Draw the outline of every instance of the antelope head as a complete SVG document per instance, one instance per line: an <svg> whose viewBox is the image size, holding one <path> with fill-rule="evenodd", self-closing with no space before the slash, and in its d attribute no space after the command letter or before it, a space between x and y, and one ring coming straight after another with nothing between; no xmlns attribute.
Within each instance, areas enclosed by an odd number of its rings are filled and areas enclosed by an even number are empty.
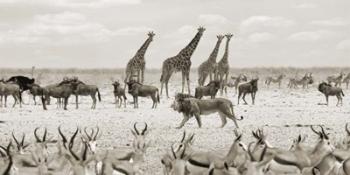
<svg viewBox="0 0 350 175"><path fill-rule="evenodd" d="M247 146L241 141L242 137L242 133L239 133L237 129L236 130L235 128L234 133L236 137L229 151L229 152L226 157L226 160L229 165L229 166L236 165L244 163L239 161L245 161L244 159L245 159L247 151ZM245 158L243 159L241 160L241 158ZM240 162L237 162L238 161Z"/></svg>
<svg viewBox="0 0 350 175"><path fill-rule="evenodd" d="M314 154L319 156L320 157L325 156L333 152L334 150L335 149L330 140L327 133L325 133L325 131L323 127L319 125L319 126L321 129L321 131L317 131L313 126L311 126L311 130L319 136L319 140L315 147L313 151Z"/></svg>
<svg viewBox="0 0 350 175"><path fill-rule="evenodd" d="M145 138L148 134L148 126L146 122L145 125L144 129L140 132L137 128L137 122L135 122L133 126L135 128L131 129L131 131L134 136L133 146L135 154L135 157L133 158L137 159L132 161L141 161L141 163L144 159L144 155L149 145L149 143L146 143L146 139Z"/></svg>
<svg viewBox="0 0 350 175"><path fill-rule="evenodd" d="M18 154L24 154L25 149L31 144L27 143L29 144L25 144L25 135L23 132L22 138L20 142L18 140L15 136L14 132L12 132L12 136L14 141L15 141L16 145L16 149L18 150L16 150Z"/></svg>
<svg viewBox="0 0 350 175"><path fill-rule="evenodd" d="M35 145L37 149L41 150L44 154L44 155L48 156L48 144L50 143L54 143L57 141L50 139L52 138L47 138L47 128L44 128L44 133L41 139L38 135L39 126L38 128L37 126L34 131L34 135L36 140L36 144Z"/></svg>
<svg viewBox="0 0 350 175"><path fill-rule="evenodd" d="M7 175L18 174L16 169L13 164L14 164L12 155L10 151L10 150L12 146L12 142L10 141L6 148L0 145L0 155L5 158L5 165L4 167L0 167L0 174L5 175Z"/></svg>
<svg viewBox="0 0 350 175"><path fill-rule="evenodd" d="M242 174L249 175L263 175L268 171L268 167L267 169L266 166L270 161L272 158L272 157L267 159L265 158L267 147L267 145L264 145L264 147L258 159L255 158L252 153L250 149L253 143L252 141L248 146L248 154L250 158L250 160L247 160L243 167L240 167L240 171Z"/></svg>
<svg viewBox="0 0 350 175"><path fill-rule="evenodd" d="M99 136L99 132L100 130L98 126L96 128L96 132L94 128L90 128L90 133L88 133L87 128L86 126L84 129L85 136L84 134L82 134L82 138L83 142L86 142L87 146L92 153L95 154L97 150L97 140Z"/></svg>
<svg viewBox="0 0 350 175"><path fill-rule="evenodd" d="M295 150L299 150L303 149L302 144L305 140L306 138L306 136L303 137L299 134L297 138L293 140L293 142L289 149L291 151Z"/></svg>
<svg viewBox="0 0 350 175"><path fill-rule="evenodd" d="M171 163L171 167L169 173L169 175L183 175L188 174L186 168L186 161L184 160L186 149L186 145L180 144L179 143L178 150L182 148L183 148L182 151L178 157L177 153L174 150L174 145L171 146L171 151L174 158L174 159Z"/></svg>
<svg viewBox="0 0 350 175"><path fill-rule="evenodd" d="M70 174L79 175L84 175L89 174L93 172L90 168L89 170L88 164L96 158L94 156L91 156L89 159L87 155L88 147L89 147L87 142L83 142L83 149L81 152L81 156L79 156L72 150L74 145L74 140L75 136L74 135L71 139L71 140L68 147L69 153L68 151L65 155L66 159L70 162L71 166L71 170Z"/></svg>

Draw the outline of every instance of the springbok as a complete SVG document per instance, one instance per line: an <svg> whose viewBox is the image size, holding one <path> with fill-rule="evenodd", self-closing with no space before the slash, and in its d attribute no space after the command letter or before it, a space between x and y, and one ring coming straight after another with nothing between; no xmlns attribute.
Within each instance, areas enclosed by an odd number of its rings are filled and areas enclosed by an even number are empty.
<svg viewBox="0 0 350 175"><path fill-rule="evenodd" d="M346 75L342 72L339 72L341 73L337 76L333 75L334 76L329 76L327 77L327 81L329 84L334 83L335 83L335 87L336 87L340 86L341 88L341 84L343 80L343 77Z"/></svg>
<svg viewBox="0 0 350 175"><path fill-rule="evenodd" d="M259 78L255 78L250 81L246 83L239 85L238 90L238 105L240 100L240 99L243 93L243 101L244 101L246 105L247 103L245 99L246 94L251 94L252 102L253 106L255 103L255 99L256 93L258 90L258 82Z"/></svg>
<svg viewBox="0 0 350 175"><path fill-rule="evenodd" d="M327 105L329 104L328 102L329 96L336 96L338 101L337 100L337 105L335 106L341 105L343 104L342 100L342 96L344 96L344 93L342 89L340 88L342 87L332 87L330 84L323 82L319 84L318 89L319 91L325 95L326 99L326 103Z"/></svg>
<svg viewBox="0 0 350 175"><path fill-rule="evenodd" d="M277 83L279 88L281 87L281 85L282 81L285 76L284 74L280 74L277 78L274 78L270 76L266 78L265 83L267 86L268 87L270 87L270 84L273 83Z"/></svg>
<svg viewBox="0 0 350 175"><path fill-rule="evenodd" d="M13 158L10 151L12 144L12 142L9 142L8 146L6 148L2 146L0 146L0 155L3 157L5 157L3 161L4 163L5 164L0 164L0 174L3 175L12 175L16 174L16 169L15 171L13 167L14 161L13 163Z"/></svg>
<svg viewBox="0 0 350 175"><path fill-rule="evenodd" d="M3 96L4 98L4 107L7 107L7 96L12 95L14 99L14 103L12 107L16 107L15 106L18 102L21 108L22 106L22 98L20 89L19 85L18 85L14 83L7 83L0 81L0 107L3 107Z"/></svg>
<svg viewBox="0 0 350 175"><path fill-rule="evenodd" d="M121 106L124 100L124 107L126 107L126 102L127 98L125 94L125 89L124 89L120 87L120 83L118 81L114 81L116 82L113 82L114 91L113 91L115 99L116 107L121 107Z"/></svg>

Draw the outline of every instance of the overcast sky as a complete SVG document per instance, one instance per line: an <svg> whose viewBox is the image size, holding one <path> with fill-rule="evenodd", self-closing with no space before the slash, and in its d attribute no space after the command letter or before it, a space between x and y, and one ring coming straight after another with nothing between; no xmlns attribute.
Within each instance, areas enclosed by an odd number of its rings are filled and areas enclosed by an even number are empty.
<svg viewBox="0 0 350 175"><path fill-rule="evenodd" d="M146 68L161 68L163 60L177 54L192 38L201 24L206 30L192 58L192 66L196 67L208 57L215 44L217 34L233 33L230 49L229 60L231 67L280 66L350 66L350 0L344 0L5 0L4 0L0 0L0 67L54 67L63 68L67 67L92 68L124 68L127 62L146 39L148 31L153 30L156 34L146 54ZM223 43L218 58L222 57L224 49Z"/></svg>

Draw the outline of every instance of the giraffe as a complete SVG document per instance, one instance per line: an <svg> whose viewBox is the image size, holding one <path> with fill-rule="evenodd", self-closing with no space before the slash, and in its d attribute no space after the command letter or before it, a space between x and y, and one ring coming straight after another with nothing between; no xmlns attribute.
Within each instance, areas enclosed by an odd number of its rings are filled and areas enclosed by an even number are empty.
<svg viewBox="0 0 350 175"><path fill-rule="evenodd" d="M161 95L163 90L163 86L165 83L166 94L169 99L168 90L168 83L170 78L173 73L181 71L182 73L182 92L184 92L185 81L187 81L188 91L189 95L190 93L190 84L189 79L191 63L191 57L195 50L205 30L205 28L203 27L199 27L197 32L195 36L188 45L184 48L175 56L171 57L167 59L163 62L162 70L162 74L160 79L161 85Z"/></svg>
<svg viewBox="0 0 350 175"><path fill-rule="evenodd" d="M141 75L141 83L143 83L144 79L145 63L145 59L144 57L147 49L150 44L153 40L153 37L156 35L152 32L154 31L152 31L148 33L148 37L146 41L143 44L136 53L132 59L131 58L127 64L126 71L126 76L124 81L125 83L124 90L126 86L126 82L130 80L136 75L134 75L136 72L137 82L140 82L140 73Z"/></svg>
<svg viewBox="0 0 350 175"><path fill-rule="evenodd" d="M217 37L217 41L215 46L208 59L201 64L198 69L198 75L199 77L198 82L199 86L203 86L208 75L209 75L210 80L211 82L213 78L212 75L214 75L215 76L216 60L219 50L220 45L224 37L223 35L218 35Z"/></svg>
<svg viewBox="0 0 350 175"><path fill-rule="evenodd" d="M218 63L218 68L217 75L221 83L220 82L221 95L223 92L223 86L227 84L227 81L229 73L229 69L230 69L228 60L229 50L229 44L231 37L232 39L233 34L227 34L225 35L227 40L226 41L225 51L223 56L221 60Z"/></svg>

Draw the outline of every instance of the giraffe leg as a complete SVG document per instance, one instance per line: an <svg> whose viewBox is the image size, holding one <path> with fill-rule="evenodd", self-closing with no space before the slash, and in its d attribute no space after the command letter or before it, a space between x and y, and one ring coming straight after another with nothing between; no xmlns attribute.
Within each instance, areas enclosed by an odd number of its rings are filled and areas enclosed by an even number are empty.
<svg viewBox="0 0 350 175"><path fill-rule="evenodd" d="M137 73L137 82L140 82L140 70L138 70Z"/></svg>
<svg viewBox="0 0 350 175"><path fill-rule="evenodd" d="M182 93L184 93L185 79L185 72L182 72Z"/></svg>
<svg viewBox="0 0 350 175"><path fill-rule="evenodd" d="M145 69L144 66L141 70L141 83L144 83L144 73Z"/></svg>
<svg viewBox="0 0 350 175"><path fill-rule="evenodd" d="M165 81L166 95L168 99L169 97L168 89L168 85L171 75L170 73L169 73L166 78Z"/></svg>
<svg viewBox="0 0 350 175"><path fill-rule="evenodd" d="M189 76L190 72L188 71L186 74L186 78L188 90L188 94L191 94L190 87L190 81Z"/></svg>
<svg viewBox="0 0 350 175"><path fill-rule="evenodd" d="M228 73L226 73L225 78L225 82L223 87L223 89L225 85L226 87L228 80ZM225 94L227 94L227 88L225 88Z"/></svg>

